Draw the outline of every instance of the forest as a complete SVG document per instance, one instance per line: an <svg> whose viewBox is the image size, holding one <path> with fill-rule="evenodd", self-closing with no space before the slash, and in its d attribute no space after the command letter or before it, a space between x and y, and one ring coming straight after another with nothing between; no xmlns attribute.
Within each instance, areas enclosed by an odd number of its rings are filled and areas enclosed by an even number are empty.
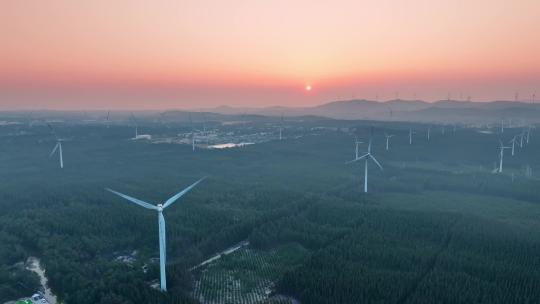
<svg viewBox="0 0 540 304"><path fill-rule="evenodd" d="M540 177L540 140L532 128L529 142L517 147L514 157L508 149L504 150L504 172L492 173L499 164L499 139L505 143L524 131L523 126L510 126L501 134L496 127L325 119L314 117L281 118L208 116L206 121L169 116L139 118L139 132L152 135L153 140L133 140L133 124L127 119L106 124L101 122L83 123L72 117L50 123L56 134L63 138L64 168L59 168L57 156L48 157L56 141L45 121L0 125L0 303L30 295L40 287L38 277L23 266L28 257L39 257L46 271L49 286L61 303L288 303L289 299L305 303L540 303ZM164 212L167 222L167 294L150 286L159 279L158 248L158 228L156 214L125 201L104 190L108 188L157 204L204 176L208 178ZM155 139L177 138L192 133L194 128L229 136L256 134L261 140L252 145L227 149L204 149L204 134L194 152L191 145ZM364 162L345 164L355 157L355 138L364 142L359 148L363 153L371 139L373 154L384 170L369 163L369 193L363 193ZM230 246L246 240L250 245L211 263L206 269L191 270L195 266ZM134 262L122 263L116 258L136 251ZM241 286L235 289L222 283L231 275ZM393 135L387 152L385 134ZM249 294L250 289L265 293L268 288L268 295ZM226 120L247 120L243 123L227 124ZM409 130L414 130L413 144L409 144ZM283 127L283 140L276 134ZM227 298L232 289L236 297Z"/></svg>

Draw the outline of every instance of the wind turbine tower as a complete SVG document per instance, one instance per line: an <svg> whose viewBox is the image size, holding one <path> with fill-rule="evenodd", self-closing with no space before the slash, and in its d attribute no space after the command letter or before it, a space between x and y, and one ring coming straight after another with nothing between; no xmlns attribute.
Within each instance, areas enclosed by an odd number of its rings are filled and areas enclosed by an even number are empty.
<svg viewBox="0 0 540 304"><path fill-rule="evenodd" d="M282 138L282 134L283 124L284 118L283 120L283 115L282 113L281 118L279 129L279 139L281 142Z"/></svg>
<svg viewBox="0 0 540 304"><path fill-rule="evenodd" d="M355 138L355 159L359 157L359 145L363 143L363 142L358 140L358 138Z"/></svg>
<svg viewBox="0 0 540 304"><path fill-rule="evenodd" d="M395 135L390 135L385 133L386 141L386 151L389 151L389 144L390 138L394 136Z"/></svg>
<svg viewBox="0 0 540 304"><path fill-rule="evenodd" d="M503 145L502 141L498 141L500 142L500 146L499 163L499 173L502 173L503 171L503 163L504 153L504 149L510 149L510 147L507 147Z"/></svg>
<svg viewBox="0 0 540 304"><path fill-rule="evenodd" d="M411 127L409 130L409 144L412 145L413 141L413 135L415 132L414 133Z"/></svg>
<svg viewBox="0 0 540 304"><path fill-rule="evenodd" d="M515 146L517 138L517 136L515 136L509 141L512 145L511 150L511 155L514 156L515 154Z"/></svg>

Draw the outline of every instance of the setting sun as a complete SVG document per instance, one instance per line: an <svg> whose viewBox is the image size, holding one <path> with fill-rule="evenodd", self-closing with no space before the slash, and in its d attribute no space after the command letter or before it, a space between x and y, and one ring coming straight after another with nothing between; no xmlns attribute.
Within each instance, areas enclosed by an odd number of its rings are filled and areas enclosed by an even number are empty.
<svg viewBox="0 0 540 304"><path fill-rule="evenodd" d="M312 88L311 85L306 85L305 90L307 91L311 91Z"/></svg>

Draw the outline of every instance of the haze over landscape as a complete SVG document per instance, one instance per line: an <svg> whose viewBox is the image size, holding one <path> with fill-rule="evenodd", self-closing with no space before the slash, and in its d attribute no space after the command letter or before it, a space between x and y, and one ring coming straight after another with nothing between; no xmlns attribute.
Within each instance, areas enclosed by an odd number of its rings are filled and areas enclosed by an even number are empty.
<svg viewBox="0 0 540 304"><path fill-rule="evenodd" d="M536 93L540 85L540 1L435 0L382 1L142 0L49 1L0 0L0 304L539 304L540 300L540 107Z"/></svg>
<svg viewBox="0 0 540 304"><path fill-rule="evenodd" d="M522 0L512 5L503 0L447 1L293 1L116 1L94 1L88 2L55 0L51 1L3 1L0 10L0 71L0 109L169 109L173 108L188 109L223 105L259 107L268 106L312 106L335 100L352 99L420 99L428 101L451 99L482 101L517 99L530 102L540 83L540 52L539 23L540 1ZM311 91L304 90L307 84L313 86Z"/></svg>

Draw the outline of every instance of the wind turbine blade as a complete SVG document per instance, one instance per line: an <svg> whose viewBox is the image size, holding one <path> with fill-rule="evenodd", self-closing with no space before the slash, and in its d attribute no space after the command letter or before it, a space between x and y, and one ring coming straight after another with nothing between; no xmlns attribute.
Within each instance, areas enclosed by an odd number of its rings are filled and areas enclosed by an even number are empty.
<svg viewBox="0 0 540 304"><path fill-rule="evenodd" d="M158 210L158 208L157 207L146 202L140 200L123 194L108 188L104 189L106 190L121 197L138 205L145 208L153 210Z"/></svg>
<svg viewBox="0 0 540 304"><path fill-rule="evenodd" d="M163 216L162 212L159 212L159 234L160 256L160 286L161 291L165 291L167 290L166 283L166 268L165 270L166 264L166 235L165 220Z"/></svg>
<svg viewBox="0 0 540 304"><path fill-rule="evenodd" d="M59 143L57 143L50 154L49 157L52 157L57 150L59 146Z"/></svg>
<svg viewBox="0 0 540 304"><path fill-rule="evenodd" d="M352 163L363 159L369 155L369 153L366 154L353 160L346 162L346 164Z"/></svg>
<svg viewBox="0 0 540 304"><path fill-rule="evenodd" d="M207 178L205 177L202 178L183 190L170 198L164 203L163 207L164 209L166 208L188 192L196 186L205 179Z"/></svg>
<svg viewBox="0 0 540 304"><path fill-rule="evenodd" d="M369 155L369 156L377 165L381 170L384 170L380 163L375 159L375 157L370 154Z"/></svg>
<svg viewBox="0 0 540 304"><path fill-rule="evenodd" d="M48 123L47 124L48 128L50 129L52 134L54 135L57 140L58 138L58 137L53 127Z"/></svg>

